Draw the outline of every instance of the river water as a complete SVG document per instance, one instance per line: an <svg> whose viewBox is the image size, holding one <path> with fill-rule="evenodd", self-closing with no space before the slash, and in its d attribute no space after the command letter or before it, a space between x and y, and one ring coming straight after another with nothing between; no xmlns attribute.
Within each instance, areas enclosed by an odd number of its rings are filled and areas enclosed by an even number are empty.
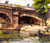
<svg viewBox="0 0 50 43"><path fill-rule="evenodd" d="M43 41L41 38L39 42L39 37L38 36L34 36L32 37L23 38L21 39L22 38L17 38L5 40L5 39L0 40L0 43L50 43L49 41Z"/></svg>
<svg viewBox="0 0 50 43"><path fill-rule="evenodd" d="M9 39L11 38L7 39L0 38L0 43L50 43L49 41L45 41L41 39L39 39L39 36L32 36L25 34L17 34L18 37L17 38ZM15 37L14 35L13 37Z"/></svg>
<svg viewBox="0 0 50 43"><path fill-rule="evenodd" d="M28 37L30 38L25 38L21 39L17 38L15 39L11 39L7 40L7 41L3 39L4 40L0 41L0 43L39 43L39 38L37 37Z"/></svg>
<svg viewBox="0 0 50 43"><path fill-rule="evenodd" d="M23 40L21 39L9 39L7 42L6 40L0 41L0 43L50 43L49 41L42 42L44 41L41 40L40 42L38 37L32 38L34 37L30 38L24 38Z"/></svg>

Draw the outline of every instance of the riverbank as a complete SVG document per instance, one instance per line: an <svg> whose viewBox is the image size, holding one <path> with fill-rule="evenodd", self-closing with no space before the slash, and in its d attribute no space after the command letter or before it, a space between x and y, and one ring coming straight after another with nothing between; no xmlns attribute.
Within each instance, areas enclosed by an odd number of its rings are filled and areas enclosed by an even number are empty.
<svg viewBox="0 0 50 43"><path fill-rule="evenodd" d="M0 38L19 38L17 37L21 38L23 37L19 37L20 35L18 33L18 31L10 30L0 30Z"/></svg>

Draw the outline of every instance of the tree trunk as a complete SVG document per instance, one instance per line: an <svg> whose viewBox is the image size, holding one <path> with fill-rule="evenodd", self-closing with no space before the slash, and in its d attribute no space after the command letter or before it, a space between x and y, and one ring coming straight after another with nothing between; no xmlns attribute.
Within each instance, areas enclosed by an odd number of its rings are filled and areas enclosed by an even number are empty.
<svg viewBox="0 0 50 43"><path fill-rule="evenodd" d="M47 26L47 22L46 24L47 18L47 14L43 17L45 17L44 22L45 22L45 26Z"/></svg>
<svg viewBox="0 0 50 43"><path fill-rule="evenodd" d="M44 19L42 17L42 26L44 26Z"/></svg>
<svg viewBox="0 0 50 43"><path fill-rule="evenodd" d="M46 19L43 21L45 22L45 26L47 26Z"/></svg>

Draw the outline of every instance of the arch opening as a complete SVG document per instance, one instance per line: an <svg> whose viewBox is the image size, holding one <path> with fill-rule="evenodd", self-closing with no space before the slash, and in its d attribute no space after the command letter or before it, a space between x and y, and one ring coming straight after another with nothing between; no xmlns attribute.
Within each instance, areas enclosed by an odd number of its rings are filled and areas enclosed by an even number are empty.
<svg viewBox="0 0 50 43"><path fill-rule="evenodd" d="M7 25L9 28L8 24L9 26L11 24L11 20L10 19L6 14L2 13L0 13L0 25L3 25L1 26L0 27L0 28L5 27L6 29Z"/></svg>
<svg viewBox="0 0 50 43"><path fill-rule="evenodd" d="M19 24L30 24L39 25L38 22L40 22L36 19L32 17L27 16L23 16L19 18Z"/></svg>

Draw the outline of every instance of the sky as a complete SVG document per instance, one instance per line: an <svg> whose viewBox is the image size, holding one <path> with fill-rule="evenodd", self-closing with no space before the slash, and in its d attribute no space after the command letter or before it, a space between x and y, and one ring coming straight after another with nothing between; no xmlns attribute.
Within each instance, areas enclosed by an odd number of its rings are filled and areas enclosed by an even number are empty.
<svg viewBox="0 0 50 43"><path fill-rule="evenodd" d="M9 1L9 3L13 4L11 3L18 4L25 6L26 6L28 3L31 7L34 2L31 0L8 0L6 1ZM2 0L0 0L0 3L5 3L6 0ZM49 7L50 5L50 4L48 5Z"/></svg>
<svg viewBox="0 0 50 43"><path fill-rule="evenodd" d="M8 0L10 2L8 3L20 4L24 6L27 6L25 5L30 4L31 7L34 2L31 0ZM6 0L0 0L0 3L4 3Z"/></svg>

